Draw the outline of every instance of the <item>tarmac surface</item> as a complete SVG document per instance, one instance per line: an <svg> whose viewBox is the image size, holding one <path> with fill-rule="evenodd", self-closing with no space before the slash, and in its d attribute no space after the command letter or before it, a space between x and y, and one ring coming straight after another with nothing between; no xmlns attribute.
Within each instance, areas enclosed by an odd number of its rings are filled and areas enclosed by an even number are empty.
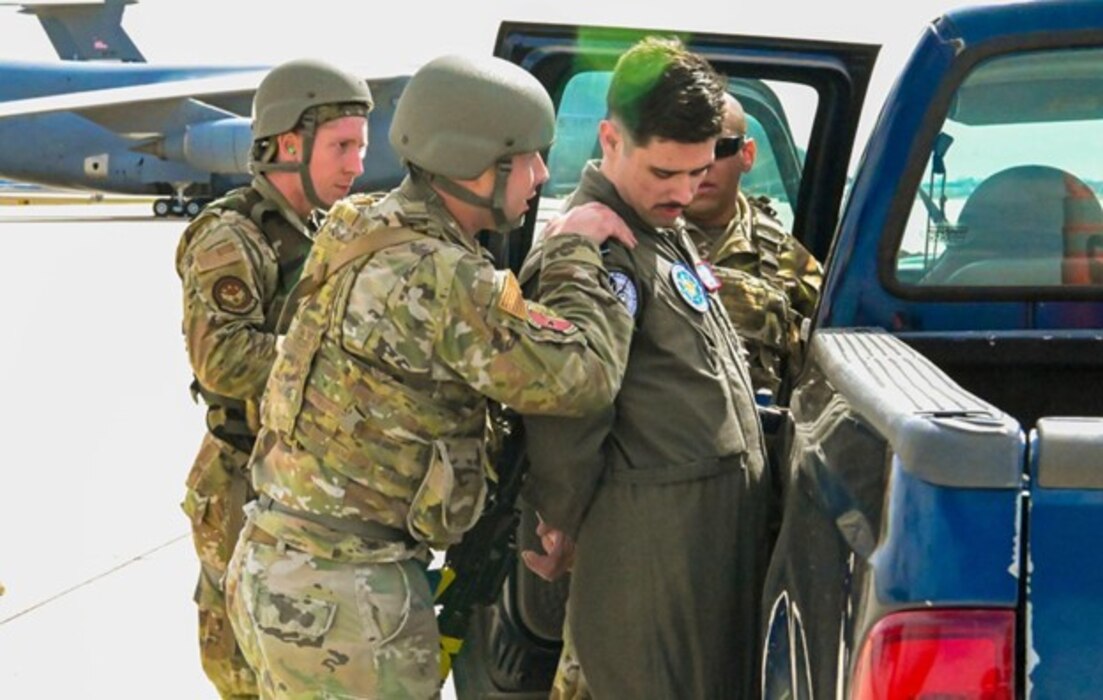
<svg viewBox="0 0 1103 700"><path fill-rule="evenodd" d="M152 218L148 204L93 204L78 206L0 206L0 246L4 263L0 282L0 536L0 699L109 698L218 699L200 668L196 638L196 610L191 598L199 568L180 506L184 481L203 434L203 408L190 402L190 374L180 329L180 286L174 270L174 251L185 220ZM443 697L455 698L449 684Z"/></svg>

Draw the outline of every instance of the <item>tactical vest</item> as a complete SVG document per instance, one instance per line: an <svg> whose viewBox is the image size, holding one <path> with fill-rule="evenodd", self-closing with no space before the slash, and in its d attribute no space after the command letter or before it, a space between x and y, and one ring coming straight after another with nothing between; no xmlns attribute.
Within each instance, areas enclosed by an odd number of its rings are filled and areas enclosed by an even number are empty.
<svg viewBox="0 0 1103 700"><path fill-rule="evenodd" d="M233 211L253 222L276 254L278 267L276 294L264 304L264 324L259 329L267 333L284 333L286 328L277 327L284 304L298 280L313 242L283 217L278 205L251 187L243 187L229 192L221 198L210 203L188 228L185 233L187 246L206 221L220 217L225 211ZM194 376L190 387L193 397L201 396L208 407L207 426L215 436L243 451L251 451L256 434L251 426L245 401L221 395L203 387ZM242 243L252 249L257 260L263 256L250 238L241 236Z"/></svg>
<svg viewBox="0 0 1103 700"><path fill-rule="evenodd" d="M732 221L721 245L708 256L716 265L716 274L723 284L720 293L732 322L743 340L749 356L749 367L755 390L766 389L776 392L781 382L782 361L799 340L799 322L791 305L785 280L781 277L781 258L789 235L776 220L765 198L748 198L747 235L752 250L747 251L737 246L739 236L731 228L742 226L742 217Z"/></svg>
<svg viewBox="0 0 1103 700"><path fill-rule="evenodd" d="M353 355L341 346L343 323L352 286L372 255L383 248L418 241L387 260L400 277L430 256L439 256L442 288L452 284L446 277L463 252L431 231L436 224L419 201L403 203L399 225L371 213L365 216L349 202L340 202L319 235L302 278L309 292L295 295L302 302L272 372L262 407L264 433L253 464L254 484L288 509L300 509L308 521L310 515L377 523L409 532L414 538L440 548L457 541L480 515L485 497L487 400L463 383L437 380L424 373L402 372L394 364ZM348 241L338 241L333 232L351 232ZM425 437L429 433L443 435L436 440Z"/></svg>

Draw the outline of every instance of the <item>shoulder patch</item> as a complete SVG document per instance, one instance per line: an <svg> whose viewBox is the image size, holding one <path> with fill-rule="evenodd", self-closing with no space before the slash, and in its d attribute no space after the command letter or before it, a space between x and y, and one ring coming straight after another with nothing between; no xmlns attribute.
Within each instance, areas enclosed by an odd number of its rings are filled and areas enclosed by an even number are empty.
<svg viewBox="0 0 1103 700"><path fill-rule="evenodd" d="M197 272L205 272L220 268L238 261L242 260L242 254L238 247L229 242L224 242L210 249L197 253L194 258Z"/></svg>
<svg viewBox="0 0 1103 700"><path fill-rule="evenodd" d="M247 284L237 276L223 276L216 281L212 289L213 299L220 309L229 313L238 314L246 314L255 308L257 301Z"/></svg>
<svg viewBox="0 0 1103 700"><path fill-rule="evenodd" d="M566 334L577 331L577 327L569 320L556 316L547 308L535 303L529 303L527 306L527 317L530 324L537 328L548 329L559 333Z"/></svg>
<svg viewBox="0 0 1103 700"><path fill-rule="evenodd" d="M631 316L635 317L638 311L639 305L639 293L633 281L626 273L619 271L609 271L609 277L612 289L615 295L625 306Z"/></svg>
<svg viewBox="0 0 1103 700"><path fill-rule="evenodd" d="M502 288L497 307L505 313L521 320L528 319L526 304L518 280L511 271L507 271L504 276Z"/></svg>

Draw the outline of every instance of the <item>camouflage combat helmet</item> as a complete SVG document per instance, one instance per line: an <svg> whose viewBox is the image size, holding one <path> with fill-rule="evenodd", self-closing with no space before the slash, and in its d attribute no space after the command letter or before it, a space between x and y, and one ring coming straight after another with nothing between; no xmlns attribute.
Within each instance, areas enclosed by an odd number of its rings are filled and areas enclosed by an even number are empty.
<svg viewBox="0 0 1103 700"><path fill-rule="evenodd" d="M251 165L254 172L299 171L304 191L311 203L320 207L327 206L318 197L309 174L309 167L317 128L325 122L347 116L367 116L373 107L373 99L367 83L324 62L308 59L298 59L276 66L263 79L254 96L252 130L253 143ZM300 163L276 163L273 137L300 128L303 138L303 153Z"/></svg>
<svg viewBox="0 0 1103 700"><path fill-rule="evenodd" d="M505 190L513 155L544 150L553 142L555 128L555 113L550 97L539 81L522 69L502 59L444 56L429 62L413 75L398 102L389 133L392 146L415 174L422 174L443 190L467 203L491 210L498 230L503 232L512 227L503 210ZM494 165L497 169L493 194L490 198L480 197L454 181L474 179Z"/></svg>

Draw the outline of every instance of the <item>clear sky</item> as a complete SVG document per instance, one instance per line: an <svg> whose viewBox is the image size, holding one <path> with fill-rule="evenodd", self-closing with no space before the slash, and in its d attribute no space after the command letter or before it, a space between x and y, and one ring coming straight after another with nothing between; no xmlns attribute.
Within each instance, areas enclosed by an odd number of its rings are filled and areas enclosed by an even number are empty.
<svg viewBox="0 0 1103 700"><path fill-rule="evenodd" d="M490 53L499 23L504 19L669 29L882 44L859 134L860 145L871 127L884 96L926 24L950 8L968 3L957 0L772 0L765 2L698 0L690 3L655 0L479 0L435 2L360 0L310 0L301 3L253 2L242 0L145 0L126 8L122 24L151 63L266 65L301 56L320 57L369 76L409 73L430 58L445 53ZM0 7L0 60L54 61L56 56L36 20L10 7Z"/></svg>

